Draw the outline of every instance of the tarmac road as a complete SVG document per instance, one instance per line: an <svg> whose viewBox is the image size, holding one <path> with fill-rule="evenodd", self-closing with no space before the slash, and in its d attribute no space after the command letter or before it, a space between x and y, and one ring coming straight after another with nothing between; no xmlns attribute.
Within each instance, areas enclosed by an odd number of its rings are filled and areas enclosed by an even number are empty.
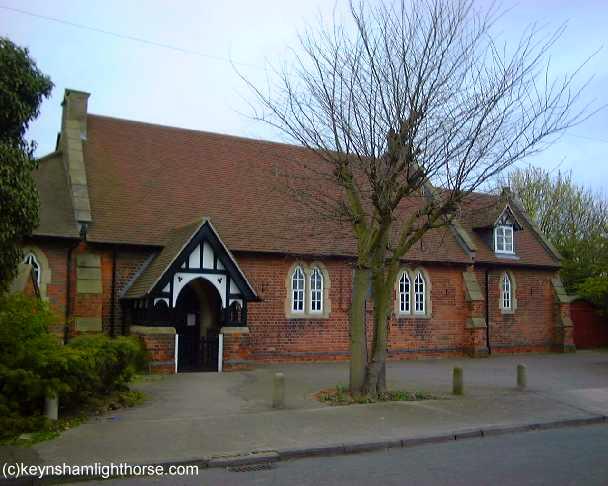
<svg viewBox="0 0 608 486"><path fill-rule="evenodd" d="M457 486L494 485L586 485L608 485L608 425L594 425L462 440L416 447L342 456L313 458L276 463L269 469L256 471L236 472L224 469L204 469L197 476L185 477L144 478L80 483L87 486L152 485L232 485L236 486L259 485L368 485L372 484L393 485L452 485Z"/></svg>

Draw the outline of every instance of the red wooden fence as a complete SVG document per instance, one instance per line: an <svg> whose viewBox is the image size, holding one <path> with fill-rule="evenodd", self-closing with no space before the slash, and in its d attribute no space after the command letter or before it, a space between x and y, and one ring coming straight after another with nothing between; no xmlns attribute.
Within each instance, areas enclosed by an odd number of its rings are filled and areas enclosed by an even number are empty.
<svg viewBox="0 0 608 486"><path fill-rule="evenodd" d="M608 318L600 314L597 308L582 299L571 303L571 316L574 326L574 341L577 349L585 349L608 346Z"/></svg>

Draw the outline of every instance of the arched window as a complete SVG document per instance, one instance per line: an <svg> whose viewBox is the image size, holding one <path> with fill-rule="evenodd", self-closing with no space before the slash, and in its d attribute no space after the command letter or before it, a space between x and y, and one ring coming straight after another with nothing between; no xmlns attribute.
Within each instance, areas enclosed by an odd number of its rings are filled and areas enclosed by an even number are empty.
<svg viewBox="0 0 608 486"><path fill-rule="evenodd" d="M419 270L416 274L414 285L414 294L415 306L414 310L416 314L425 314L426 310L426 297L425 290L426 284L422 274Z"/></svg>
<svg viewBox="0 0 608 486"><path fill-rule="evenodd" d="M410 279L408 274L404 271L401 275L399 282L399 309L400 313L410 313L411 307L411 284Z"/></svg>
<svg viewBox="0 0 608 486"><path fill-rule="evenodd" d="M24 263L29 264L31 265L33 270L34 276L38 285L40 285L41 279L41 267L36 257L33 253L29 253L25 256L24 261Z"/></svg>
<svg viewBox="0 0 608 486"><path fill-rule="evenodd" d="M230 312L229 319L230 317L230 322L241 322L242 314L242 308L240 303L236 301L231 304L229 308Z"/></svg>
<svg viewBox="0 0 608 486"><path fill-rule="evenodd" d="M509 276L506 272L503 276L501 288L501 298L502 308L505 310L511 310L513 301L512 296L512 284Z"/></svg>
<svg viewBox="0 0 608 486"><path fill-rule="evenodd" d="M322 273L318 267L314 267L310 275L310 311L315 313L319 313L323 311L323 277Z"/></svg>
<svg viewBox="0 0 608 486"><path fill-rule="evenodd" d="M155 300L154 306L156 310L168 310L169 308L167 301L163 298L159 298Z"/></svg>
<svg viewBox="0 0 608 486"><path fill-rule="evenodd" d="M305 288L305 280L304 273L301 267L297 266L294 270L291 281L292 293L292 312L304 312L304 308L305 294L304 290Z"/></svg>

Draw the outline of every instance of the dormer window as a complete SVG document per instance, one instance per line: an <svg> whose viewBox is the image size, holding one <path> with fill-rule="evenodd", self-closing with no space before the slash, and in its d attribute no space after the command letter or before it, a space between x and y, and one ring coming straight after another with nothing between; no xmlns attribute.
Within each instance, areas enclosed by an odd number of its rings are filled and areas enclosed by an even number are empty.
<svg viewBox="0 0 608 486"><path fill-rule="evenodd" d="M513 235L514 233L512 225L500 225L495 227L494 231L495 241L495 252L497 253L514 254L514 242Z"/></svg>

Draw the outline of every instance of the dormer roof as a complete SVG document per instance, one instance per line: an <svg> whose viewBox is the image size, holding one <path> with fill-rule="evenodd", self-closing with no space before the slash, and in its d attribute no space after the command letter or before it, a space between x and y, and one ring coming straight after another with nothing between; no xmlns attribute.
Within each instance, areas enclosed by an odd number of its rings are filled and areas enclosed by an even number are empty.
<svg viewBox="0 0 608 486"><path fill-rule="evenodd" d="M484 229L493 228L500 225L511 225L516 232L524 228L523 227L509 203L503 204L499 203L485 210L481 210L476 214L472 216L472 229Z"/></svg>

